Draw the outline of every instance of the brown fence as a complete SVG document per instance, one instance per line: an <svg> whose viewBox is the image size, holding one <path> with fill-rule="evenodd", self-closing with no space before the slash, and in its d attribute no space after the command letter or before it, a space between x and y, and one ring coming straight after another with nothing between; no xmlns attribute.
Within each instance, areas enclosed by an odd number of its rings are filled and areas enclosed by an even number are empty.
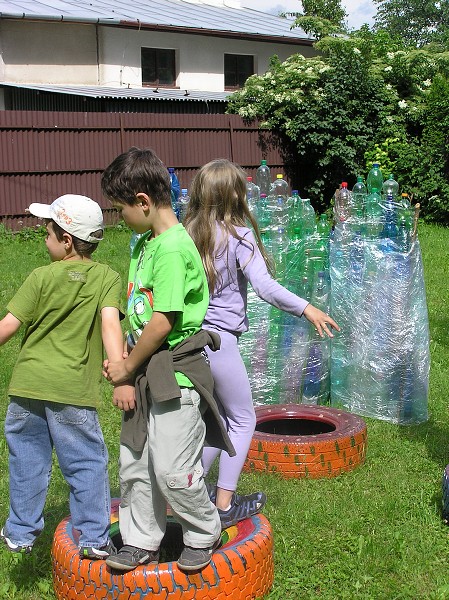
<svg viewBox="0 0 449 600"><path fill-rule="evenodd" d="M241 165L253 177L262 157L276 171L282 171L283 164L277 138L269 132L259 129L257 123L247 124L237 115L211 115L43 112L27 111L0 111L0 222L14 229L35 223L32 217L26 216L25 209L32 202L48 202L65 193L78 193L94 198L107 211L107 223L114 219L108 212L109 204L102 199L100 188L100 173L118 154L132 146L153 148L164 163L175 168L182 187L188 188L198 168L213 158L227 158Z"/></svg>

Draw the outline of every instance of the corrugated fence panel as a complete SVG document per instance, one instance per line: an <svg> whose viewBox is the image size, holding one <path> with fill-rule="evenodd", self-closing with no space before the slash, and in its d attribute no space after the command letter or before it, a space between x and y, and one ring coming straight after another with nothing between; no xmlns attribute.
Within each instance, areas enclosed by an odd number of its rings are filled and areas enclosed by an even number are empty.
<svg viewBox="0 0 449 600"><path fill-rule="evenodd" d="M247 124L237 115L120 113L71 113L40 111L0 111L0 220L14 228L29 224L29 218L23 220L24 210L32 201L50 202L59 195L70 192L87 195L98 201L103 208L108 209L108 203L102 199L100 185L101 172L117 155L132 146L153 148L164 163L175 168L182 187L188 188L199 167L215 158L227 158L241 165L253 177L262 157L278 172L282 171L283 165L277 138L270 132L259 130L257 123ZM109 214L108 221L114 220Z"/></svg>

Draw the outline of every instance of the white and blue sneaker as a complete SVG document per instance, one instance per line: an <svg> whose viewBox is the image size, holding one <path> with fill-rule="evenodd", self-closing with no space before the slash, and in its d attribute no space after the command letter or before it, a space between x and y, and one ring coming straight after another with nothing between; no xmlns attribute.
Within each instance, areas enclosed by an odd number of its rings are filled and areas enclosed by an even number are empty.
<svg viewBox="0 0 449 600"><path fill-rule="evenodd" d="M4 528L2 528L0 532L0 537L4 542L6 546L9 550L11 552L25 554L29 554L32 552L33 544L19 545L15 544L11 539L6 536L4 532Z"/></svg>

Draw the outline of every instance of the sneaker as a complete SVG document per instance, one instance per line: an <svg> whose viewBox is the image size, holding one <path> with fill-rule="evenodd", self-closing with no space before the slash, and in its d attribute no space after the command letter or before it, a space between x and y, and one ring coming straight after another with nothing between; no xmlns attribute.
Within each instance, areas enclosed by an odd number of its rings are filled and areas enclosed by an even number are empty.
<svg viewBox="0 0 449 600"><path fill-rule="evenodd" d="M107 558L112 555L115 555L117 551L112 541L110 539L107 544L99 548L93 547L88 547L84 546L79 548L79 554L82 559L99 560L103 560Z"/></svg>
<svg viewBox="0 0 449 600"><path fill-rule="evenodd" d="M226 511L217 508L220 517L222 528L225 529L232 526L245 519L248 518L257 513L262 509L266 502L266 495L262 492L256 492L249 495L239 495L235 493L232 499L230 508Z"/></svg>
<svg viewBox="0 0 449 600"><path fill-rule="evenodd" d="M216 540L213 546L205 548L196 548L185 546L177 562L179 568L184 571L196 571L205 567L210 563L213 553L221 544L221 537Z"/></svg>
<svg viewBox="0 0 449 600"><path fill-rule="evenodd" d="M155 550L155 551L143 549L129 545L125 545L115 554L106 559L106 564L113 569L121 571L128 571L132 570L140 565L155 564L159 563L159 550Z"/></svg>
<svg viewBox="0 0 449 600"><path fill-rule="evenodd" d="M4 542L9 550L10 551L15 553L28 554L32 552L33 544L25 545L18 545L14 543L6 536L4 532L4 528L2 528L0 532L0 537Z"/></svg>

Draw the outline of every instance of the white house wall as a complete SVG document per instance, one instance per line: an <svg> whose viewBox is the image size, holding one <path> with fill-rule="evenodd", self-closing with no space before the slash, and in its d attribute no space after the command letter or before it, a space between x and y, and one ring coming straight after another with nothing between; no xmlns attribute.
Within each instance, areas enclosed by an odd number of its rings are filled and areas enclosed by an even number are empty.
<svg viewBox="0 0 449 600"><path fill-rule="evenodd" d="M255 71L261 75L268 69L270 57L276 53L282 61L299 50L307 57L315 53L311 47L222 38L213 36L158 32L99 26L92 24L71 24L59 22L19 21L1 19L0 24L0 79L7 82L24 84L28 83L90 85L102 85L108 87L141 87L141 47L175 49L178 73L177 86L181 89L224 92L224 53L249 54L255 56Z"/></svg>
<svg viewBox="0 0 449 600"><path fill-rule="evenodd" d="M140 60L141 61L141 47L175 49L176 55L178 73L177 86L182 89L224 92L224 53L253 55L255 59L255 71L261 75L268 69L270 57L276 53L281 61L298 51L298 46L208 36L142 31L126 31L122 29L102 28L100 33L101 51L100 85L111 86L140 87L142 81ZM304 55L310 56L315 53L311 47L304 46L300 48Z"/></svg>
<svg viewBox="0 0 449 600"><path fill-rule="evenodd" d="M19 83L74 84L87 85L98 85L97 48L95 30L95 25L37 22L0 20L0 46L3 64L3 80L8 82Z"/></svg>

